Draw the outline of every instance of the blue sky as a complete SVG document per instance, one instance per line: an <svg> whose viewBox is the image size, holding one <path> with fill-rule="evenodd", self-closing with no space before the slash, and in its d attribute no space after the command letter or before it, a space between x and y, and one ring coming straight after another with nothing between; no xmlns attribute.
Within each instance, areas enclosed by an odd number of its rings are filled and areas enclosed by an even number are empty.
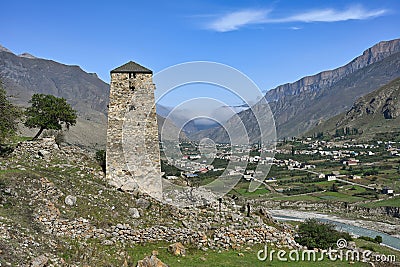
<svg viewBox="0 0 400 267"><path fill-rule="evenodd" d="M364 50L380 41L400 38L400 1L254 1L214 1L209 0L179 1L42 1L4 1L1 5L0 28L0 44L18 54L28 52L38 57L52 59L66 64L79 65L87 72L96 72L104 81L109 82L109 71L114 68L132 59L156 72L181 62L201 60L219 62L234 67L247 75L264 91L281 84L294 81L302 77L340 66L350 61ZM200 90L196 87L197 92L183 88L177 94L166 99L164 104L174 105L179 100L198 95ZM200 94L208 96L212 95L229 98L223 93L208 87ZM230 104L236 104L236 100L230 99Z"/></svg>

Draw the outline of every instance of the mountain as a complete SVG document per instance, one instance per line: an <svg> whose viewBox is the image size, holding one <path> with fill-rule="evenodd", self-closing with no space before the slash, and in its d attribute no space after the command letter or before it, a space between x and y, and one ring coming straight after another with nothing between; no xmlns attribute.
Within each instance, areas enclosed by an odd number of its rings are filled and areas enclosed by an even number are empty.
<svg viewBox="0 0 400 267"><path fill-rule="evenodd" d="M70 128L66 135L67 142L95 148L105 146L107 118L106 116L108 100L109 85L97 77L97 75L88 73L84 71L79 67L66 65L50 60L37 58L27 53L22 54L18 56L14 54L9 50L1 46L0 49L0 76L5 88L9 95L13 96L11 100L15 103L22 106L27 106L29 100L34 93L52 94L58 97L62 97L66 99L78 113L78 118L76 126ZM22 129L23 134L32 134L28 129Z"/></svg>
<svg viewBox="0 0 400 267"><path fill-rule="evenodd" d="M278 137L297 136L316 126L323 121L340 113L350 108L356 99L386 84L392 80L400 76L400 38L389 41L383 41L366 50L359 56L346 65L333 70L322 72L312 76L305 77L293 83L284 84L267 92L265 97L268 102L274 116ZM246 110L239 113L240 120L246 125L251 142L256 142L259 138L260 133L254 116L250 110ZM216 137L216 142L226 142L227 138L220 126L197 133L196 140L205 137ZM251 109L268 110L261 102L254 105ZM233 125L238 124L238 117L228 120L227 125Z"/></svg>
<svg viewBox="0 0 400 267"><path fill-rule="evenodd" d="M79 145L96 149L104 149L106 142L107 116L107 107L109 95L109 85L98 78L95 73L87 73L77 66L72 66L63 64L50 60L38 58L28 53L24 53L20 55L16 55L6 48L0 45L0 77L8 94L12 96L11 100L18 105L23 106L27 106L29 101L34 93L52 94L58 97L62 97L66 99L78 113L77 124L66 133L66 141L71 144ZM164 126L168 131L174 133L178 131L174 123L171 120L163 118L170 112L169 108L157 105L157 111L162 114L157 116L158 120L159 130ZM23 135L33 136L36 131L21 127L21 131ZM184 133L180 133L180 139L188 140ZM167 134L166 139L173 138Z"/></svg>
<svg viewBox="0 0 400 267"><path fill-rule="evenodd" d="M179 133L179 140L185 141L189 141L189 140L186 135L185 132L181 131L180 130L170 119L166 119L166 118L162 116L157 114L157 121L158 127L159 139L161 139L161 133L163 134L162 136L163 140L177 140L175 133Z"/></svg>
<svg viewBox="0 0 400 267"><path fill-rule="evenodd" d="M249 108L248 104L244 104L236 106L221 105L217 106L216 105L208 106L207 110L200 110L189 107L181 106L176 108L164 106L159 104L156 104L157 113L158 115L169 119L176 127L181 128L185 136L192 140L196 140L197 136L201 136L201 133L210 131L209 129L225 123L232 117L232 114L236 114Z"/></svg>
<svg viewBox="0 0 400 267"><path fill-rule="evenodd" d="M386 85L358 99L349 110L338 115L322 123L313 129L308 134L310 135L321 132L333 135L339 130L347 128L349 132L354 132L355 129L364 138L369 138L373 137L377 134L381 133L388 134L386 133L396 132L400 133L400 79L399 77Z"/></svg>

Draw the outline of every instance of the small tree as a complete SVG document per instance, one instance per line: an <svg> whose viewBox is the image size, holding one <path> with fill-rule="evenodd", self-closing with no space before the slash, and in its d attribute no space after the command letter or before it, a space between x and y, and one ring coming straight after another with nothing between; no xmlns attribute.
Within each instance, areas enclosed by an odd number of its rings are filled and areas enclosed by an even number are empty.
<svg viewBox="0 0 400 267"><path fill-rule="evenodd" d="M1 81L0 82L0 143L2 142L8 137L16 133L17 127L17 123L16 123L21 114L20 109L15 106L11 103L10 102L7 97L6 91L3 89Z"/></svg>
<svg viewBox="0 0 400 267"><path fill-rule="evenodd" d="M26 118L24 125L30 128L39 128L38 132L33 138L33 140L37 139L45 129L62 130L62 124L66 124L67 130L71 126L75 125L77 116L75 110L68 104L64 98L58 98L52 95L38 94L34 94L29 102L31 105L31 107L27 108L25 112Z"/></svg>

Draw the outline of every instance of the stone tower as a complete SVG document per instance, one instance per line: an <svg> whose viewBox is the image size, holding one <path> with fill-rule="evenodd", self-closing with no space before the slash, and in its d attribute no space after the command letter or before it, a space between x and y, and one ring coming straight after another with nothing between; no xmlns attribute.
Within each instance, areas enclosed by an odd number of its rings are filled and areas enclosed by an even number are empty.
<svg viewBox="0 0 400 267"><path fill-rule="evenodd" d="M111 81L108 114L107 142L106 161L106 177L110 184L125 191L136 191L138 188L138 179L151 180L149 176L157 176L161 174L159 145L158 138L158 130L154 94L155 86L152 81L152 71L134 62L131 61L111 71ZM156 184L151 183L153 187ZM139 184L144 184L139 181Z"/></svg>

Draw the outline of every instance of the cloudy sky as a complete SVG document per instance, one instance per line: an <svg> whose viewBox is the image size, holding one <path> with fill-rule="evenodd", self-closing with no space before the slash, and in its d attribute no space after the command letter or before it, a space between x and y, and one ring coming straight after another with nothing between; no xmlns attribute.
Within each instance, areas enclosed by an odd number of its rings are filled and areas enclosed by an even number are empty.
<svg viewBox="0 0 400 267"><path fill-rule="evenodd" d="M80 65L85 71L96 72L104 81L109 82L109 71L114 68L130 60L134 60L156 72L173 65L189 61L213 61L229 65L241 71L250 78L264 91L281 84L294 81L304 76L343 65L379 41L400 38L400 1L395 0L391 1L263 1L259 0L239 1L200 0L186 1L79 1L75 0L63 1L39 1L4 1L1 5L0 28L0 44L18 54L28 52L38 57L51 59L67 64ZM176 105L177 101L199 95L199 87L195 91L183 88L175 95L164 99L165 105ZM201 95L230 99L228 104L241 104L234 98L227 96L223 93L208 87Z"/></svg>

